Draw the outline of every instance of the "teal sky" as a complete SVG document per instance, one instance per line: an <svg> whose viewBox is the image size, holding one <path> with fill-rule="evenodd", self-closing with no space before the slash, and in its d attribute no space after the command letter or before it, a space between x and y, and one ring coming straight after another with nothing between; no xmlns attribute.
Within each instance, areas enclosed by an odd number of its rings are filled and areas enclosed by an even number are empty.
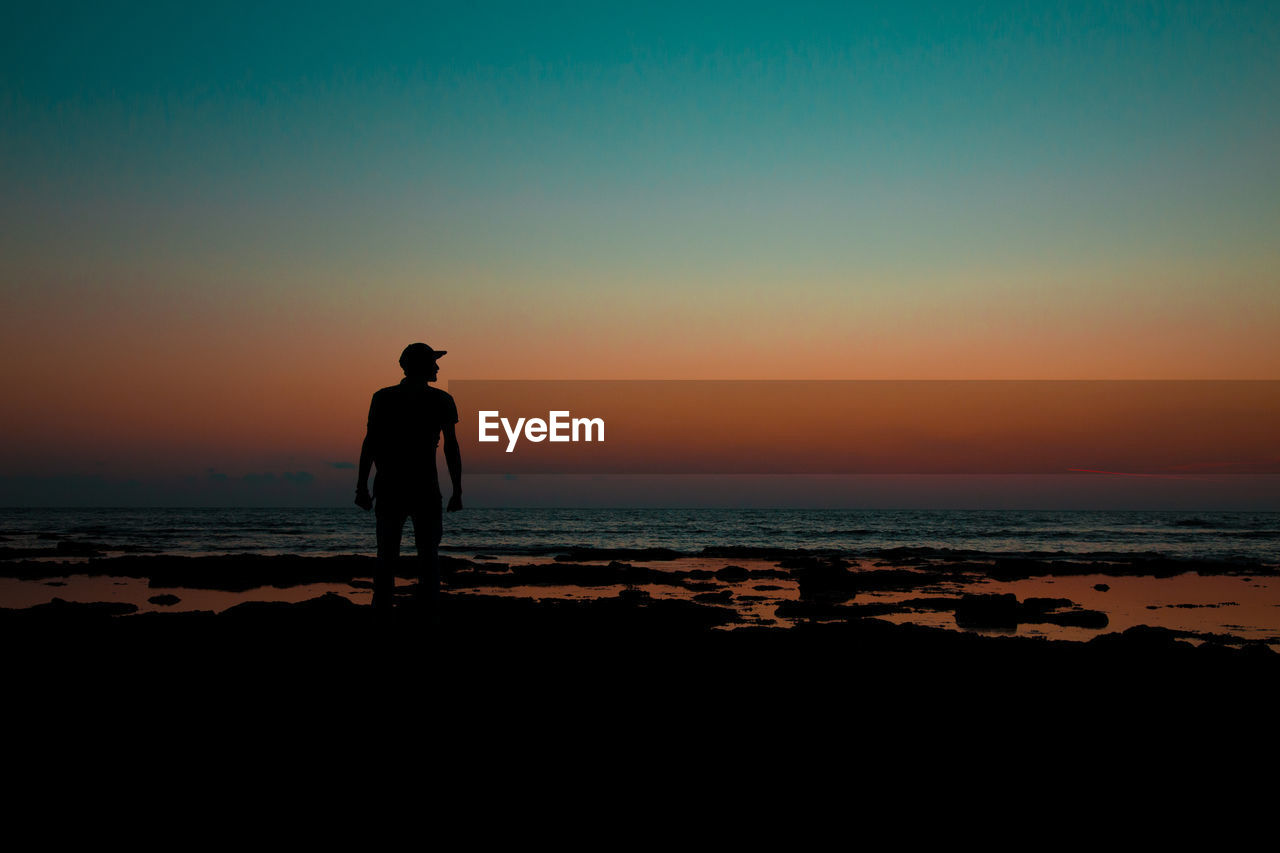
<svg viewBox="0 0 1280 853"><path fill-rule="evenodd" d="M643 4L628 12L605 5L485 4L477 8L309 3L260 5L41 4L5 12L2 69L5 250L23 255L63 242L68 226L83 229L80 248L96 259L140 240L162 264L205 263L237 271L305 253L306 263L354 272L422 260L458 269L482 251L490 263L554 273L576 265L651 272L673 254L684 268L714 271L731 261L746 268L928 270L944 265L1063 263L1082 254L1119 268L1169 253L1187 260L1233 254L1245 269L1276 232L1279 187L1280 13L1269 3L734 4Z"/></svg>

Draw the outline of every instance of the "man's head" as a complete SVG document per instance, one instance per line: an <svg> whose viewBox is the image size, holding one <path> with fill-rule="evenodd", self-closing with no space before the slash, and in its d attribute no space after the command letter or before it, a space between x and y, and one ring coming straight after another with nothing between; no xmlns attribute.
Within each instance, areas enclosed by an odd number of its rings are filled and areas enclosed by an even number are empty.
<svg viewBox="0 0 1280 853"><path fill-rule="evenodd" d="M437 359L446 354L446 351L436 351L424 343L413 343L406 347L400 356L399 363L407 377L423 377L434 381L438 372Z"/></svg>

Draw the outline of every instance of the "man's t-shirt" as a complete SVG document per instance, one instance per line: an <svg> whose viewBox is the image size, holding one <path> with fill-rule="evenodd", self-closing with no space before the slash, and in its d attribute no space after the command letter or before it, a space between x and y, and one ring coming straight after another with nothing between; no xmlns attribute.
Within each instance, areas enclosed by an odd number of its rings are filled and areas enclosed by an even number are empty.
<svg viewBox="0 0 1280 853"><path fill-rule="evenodd" d="M373 493L379 500L400 503L438 502L441 498L435 462L436 450L442 428L459 421L455 401L447 392L407 378L398 385L381 389L373 394L368 419L368 436L372 443L375 473Z"/></svg>

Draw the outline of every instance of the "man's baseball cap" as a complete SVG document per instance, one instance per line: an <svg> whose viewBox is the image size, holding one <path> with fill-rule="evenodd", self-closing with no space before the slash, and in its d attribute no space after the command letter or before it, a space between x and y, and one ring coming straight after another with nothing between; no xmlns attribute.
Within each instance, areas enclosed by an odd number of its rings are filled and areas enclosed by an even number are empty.
<svg viewBox="0 0 1280 853"><path fill-rule="evenodd" d="M444 350L437 351L424 343L413 343L406 347L401 354L399 362L402 367L413 364L422 364L436 359L446 354Z"/></svg>

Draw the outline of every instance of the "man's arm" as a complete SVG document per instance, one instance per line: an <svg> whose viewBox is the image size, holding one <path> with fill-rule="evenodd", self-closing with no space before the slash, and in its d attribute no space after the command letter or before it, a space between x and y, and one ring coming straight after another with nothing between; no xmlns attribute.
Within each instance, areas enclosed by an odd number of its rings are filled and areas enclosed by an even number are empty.
<svg viewBox="0 0 1280 853"><path fill-rule="evenodd" d="M463 506L462 501L461 462L459 445L454 424L445 424L442 429L444 453L451 480L453 492L447 506L447 511L451 512L461 510Z"/></svg>
<svg viewBox="0 0 1280 853"><path fill-rule="evenodd" d="M373 502L368 490L368 480L373 464L373 443L372 438L374 414L374 406L371 402L368 424L365 437L362 444L359 462L355 503L363 509L368 510L372 508Z"/></svg>

